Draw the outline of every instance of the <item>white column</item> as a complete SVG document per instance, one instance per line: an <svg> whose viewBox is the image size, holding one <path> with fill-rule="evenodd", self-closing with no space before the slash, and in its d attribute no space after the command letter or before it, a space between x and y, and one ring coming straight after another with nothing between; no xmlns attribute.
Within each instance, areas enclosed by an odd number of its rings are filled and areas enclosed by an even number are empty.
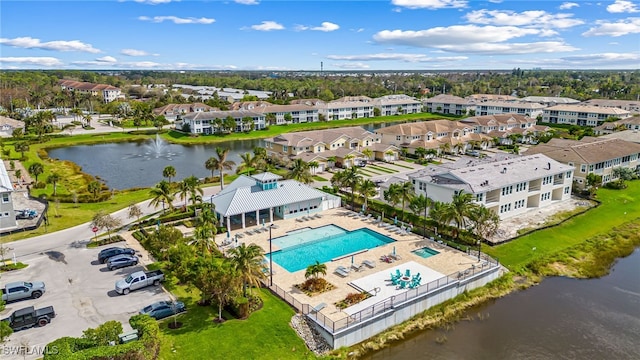
<svg viewBox="0 0 640 360"><path fill-rule="evenodd" d="M242 213L242 227L243 229L246 228L245 221L245 213Z"/></svg>
<svg viewBox="0 0 640 360"><path fill-rule="evenodd" d="M227 226L226 226L228 231L230 231L231 227L230 216L227 216L226 219Z"/></svg>
<svg viewBox="0 0 640 360"><path fill-rule="evenodd" d="M271 223L273 223L273 208L269 208L270 222Z"/></svg>
<svg viewBox="0 0 640 360"><path fill-rule="evenodd" d="M260 209L256 210L256 225L259 225L260 221L259 216L259 210Z"/></svg>

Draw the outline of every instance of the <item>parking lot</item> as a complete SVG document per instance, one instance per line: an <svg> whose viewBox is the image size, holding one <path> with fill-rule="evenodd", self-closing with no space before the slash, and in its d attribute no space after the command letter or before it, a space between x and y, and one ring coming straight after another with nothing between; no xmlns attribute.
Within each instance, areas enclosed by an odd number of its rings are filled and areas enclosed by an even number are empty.
<svg viewBox="0 0 640 360"><path fill-rule="evenodd" d="M1 274L1 284L17 281L44 281L46 286L46 293L38 299L23 300L7 304L5 309L0 315L1 319L7 317L14 311L29 306L39 307L53 306L57 316L47 325L41 328L36 327L14 333L3 346L12 349L19 346L30 348L42 348L50 342L64 336L80 337L84 329L93 328L109 320L116 320L122 322L124 331L131 330L127 320L146 305L159 300L169 299L169 294L160 286L151 286L132 292L128 295L118 295L114 289L115 282L135 271L144 270L141 265L110 271L97 260L99 251L107 247L116 246L127 246L124 242L97 248L89 249L82 243L78 243L51 248L41 253L36 253L20 258L21 262L28 264L28 268ZM8 355L5 350L1 358L22 358L22 356ZM36 358L41 357L35 355L26 358Z"/></svg>

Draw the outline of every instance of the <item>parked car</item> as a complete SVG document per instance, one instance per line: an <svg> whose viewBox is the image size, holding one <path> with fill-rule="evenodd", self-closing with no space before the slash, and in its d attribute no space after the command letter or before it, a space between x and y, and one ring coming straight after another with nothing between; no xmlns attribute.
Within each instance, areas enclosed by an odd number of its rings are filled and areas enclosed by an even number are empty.
<svg viewBox="0 0 640 360"><path fill-rule="evenodd" d="M35 210L30 209L27 209L23 210L17 210L15 211L15 215L16 219L33 219L38 216L37 215L37 211Z"/></svg>
<svg viewBox="0 0 640 360"><path fill-rule="evenodd" d="M122 268L130 266L134 266L138 264L139 260L137 256L133 255L125 254L121 254L108 258L107 263L107 267L110 271L115 269Z"/></svg>
<svg viewBox="0 0 640 360"><path fill-rule="evenodd" d="M30 306L13 312L9 317L1 320L8 322L10 327L15 331L26 329L36 326L36 325L41 327L47 325L56 315L53 307L51 306L45 307L37 310L32 306Z"/></svg>
<svg viewBox="0 0 640 360"><path fill-rule="evenodd" d="M98 259L100 263L104 263L110 258L117 255L126 254L133 255L135 254L135 250L128 248L115 247L111 247L111 248L104 249L99 253L98 258Z"/></svg>
<svg viewBox="0 0 640 360"><path fill-rule="evenodd" d="M468 150L467 152L466 150L466 155L475 157L479 157L480 156L480 152L476 150Z"/></svg>
<svg viewBox="0 0 640 360"><path fill-rule="evenodd" d="M1 297L2 301L8 302L30 298L36 299L42 296L45 291L45 286L44 282L38 281L32 282L14 282L6 284L1 290L2 295Z"/></svg>
<svg viewBox="0 0 640 360"><path fill-rule="evenodd" d="M179 301L174 302L172 301L159 301L149 305L142 309L139 313L148 315L152 317L157 320L159 320L170 316L176 314L187 311L184 303Z"/></svg>
<svg viewBox="0 0 640 360"><path fill-rule="evenodd" d="M164 280L164 273L160 270L149 271L151 272L138 271L133 273L128 276L127 277L116 282L115 287L115 291L119 294L127 295L131 291L143 288L147 286L152 285L156 286L160 284L160 282Z"/></svg>

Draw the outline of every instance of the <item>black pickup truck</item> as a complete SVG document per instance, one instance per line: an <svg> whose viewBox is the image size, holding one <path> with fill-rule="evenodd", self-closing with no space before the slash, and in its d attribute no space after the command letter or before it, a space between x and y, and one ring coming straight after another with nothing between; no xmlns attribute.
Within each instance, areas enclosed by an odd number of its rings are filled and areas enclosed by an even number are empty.
<svg viewBox="0 0 640 360"><path fill-rule="evenodd" d="M12 329L15 331L26 329L36 326L40 326L41 327L47 325L56 315L53 306L44 307L40 309L36 309L32 306L17 310L11 314L8 318L2 319L2 321L7 321Z"/></svg>

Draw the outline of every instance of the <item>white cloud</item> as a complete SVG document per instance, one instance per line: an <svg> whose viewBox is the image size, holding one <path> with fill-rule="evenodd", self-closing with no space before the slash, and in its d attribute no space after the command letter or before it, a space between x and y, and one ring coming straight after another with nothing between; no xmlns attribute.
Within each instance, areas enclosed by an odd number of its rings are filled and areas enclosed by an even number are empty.
<svg viewBox="0 0 640 360"><path fill-rule="evenodd" d="M337 68L348 70L366 70L370 68L371 67L367 64L363 63L335 63L331 65Z"/></svg>
<svg viewBox="0 0 640 360"><path fill-rule="evenodd" d="M574 2L564 2L566 3L562 3L559 7L560 10L567 10L575 7L579 7L579 4Z"/></svg>
<svg viewBox="0 0 640 360"><path fill-rule="evenodd" d="M314 27L310 28L310 30L326 32L331 32L339 29L340 27L339 25L329 22L322 22L320 27Z"/></svg>
<svg viewBox="0 0 640 360"><path fill-rule="evenodd" d="M640 18L626 18L628 19L623 19L616 22L609 22L602 20L596 22L597 27L592 27L587 31L581 34L584 36L608 36L617 37L626 35L631 34L635 34L640 33Z"/></svg>
<svg viewBox="0 0 640 360"><path fill-rule="evenodd" d="M68 52L73 51L95 53L100 53L100 49L96 49L90 44L86 44L78 40L66 41L56 41L42 42L38 39L29 37L20 37L15 39L0 38L0 44L2 44L14 47L32 49L37 49Z"/></svg>
<svg viewBox="0 0 640 360"><path fill-rule="evenodd" d="M487 25L510 26L523 26L547 28L567 28L583 24L584 21L572 18L574 14L550 14L542 10L524 11L520 13L507 10L488 10L484 9L470 12L464 16L471 23Z"/></svg>
<svg viewBox="0 0 640 360"><path fill-rule="evenodd" d="M260 24L251 26L251 29L259 31L266 31L281 30L285 29L284 26L274 21L264 21Z"/></svg>
<svg viewBox="0 0 640 360"><path fill-rule="evenodd" d="M159 16L151 17L145 16L141 16L137 18L142 21L147 21L157 23L161 23L165 21L170 21L176 24L211 24L215 22L215 19L209 18L195 18L191 17L187 18L182 18L174 16Z"/></svg>
<svg viewBox="0 0 640 360"><path fill-rule="evenodd" d="M549 42L515 43L480 43L460 45L460 44L447 45L439 46L440 49L451 52L480 54L487 55L510 55L566 52L575 51L579 49L565 43L549 41Z"/></svg>
<svg viewBox="0 0 640 360"><path fill-rule="evenodd" d="M392 4L397 6L404 7L411 9L431 9L454 8L466 8L468 1L464 0L392 0Z"/></svg>
<svg viewBox="0 0 640 360"><path fill-rule="evenodd" d="M173 1L180 1L178 0L134 0L135 2L140 3L152 5L164 4L169 3Z"/></svg>
<svg viewBox="0 0 640 360"><path fill-rule="evenodd" d="M113 63L117 62L116 58L115 58L111 56L106 56L95 59L97 62L106 63Z"/></svg>
<svg viewBox="0 0 640 360"><path fill-rule="evenodd" d="M361 61L399 61L411 63L426 62L457 61L469 59L465 56L445 57L430 57L424 54L380 53L375 54L351 55L328 55L327 58L334 60Z"/></svg>
<svg viewBox="0 0 640 360"><path fill-rule="evenodd" d="M51 67L52 66L59 66L64 64L58 59L53 57L0 57L0 64L10 64L31 65Z"/></svg>
<svg viewBox="0 0 640 360"><path fill-rule="evenodd" d="M437 27L425 30L415 31L389 30L384 30L377 33L373 37L375 41L379 43L403 45L421 47L433 47L440 48L445 45L454 44L461 46L482 43L488 43L503 42L515 38L530 35L537 35L541 33L541 29L523 28L512 26L497 27L493 26L457 25L448 27Z"/></svg>
<svg viewBox="0 0 640 360"><path fill-rule="evenodd" d="M495 3L497 4L502 3L502 0L489 0L490 3Z"/></svg>
<svg viewBox="0 0 640 360"><path fill-rule="evenodd" d="M131 49L123 49L119 52L123 55L135 57L140 56L147 56L152 55L143 50Z"/></svg>
<svg viewBox="0 0 640 360"><path fill-rule="evenodd" d="M625 0L616 0L614 3L607 6L607 11L611 13L633 13L640 12L640 9L638 8L638 4Z"/></svg>
<svg viewBox="0 0 640 360"><path fill-rule="evenodd" d="M259 1L257 0L234 0L234 2L239 4L246 5L258 5L259 3Z"/></svg>

